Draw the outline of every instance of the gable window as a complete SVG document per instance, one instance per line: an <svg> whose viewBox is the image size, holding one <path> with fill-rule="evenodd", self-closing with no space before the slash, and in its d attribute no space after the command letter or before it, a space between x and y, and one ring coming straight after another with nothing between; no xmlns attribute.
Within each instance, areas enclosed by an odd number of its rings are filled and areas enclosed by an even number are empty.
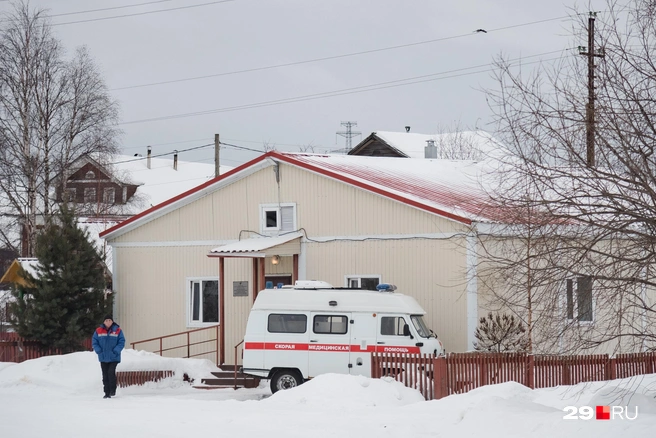
<svg viewBox="0 0 656 438"><path fill-rule="evenodd" d="M566 284L566 315L568 320L577 320L581 322L593 322L592 279L590 276L581 276L574 279L567 279Z"/></svg>
<svg viewBox="0 0 656 438"><path fill-rule="evenodd" d="M346 281L346 287L357 289L370 290L375 291L377 286L380 282L381 276L369 275L366 276L362 275L354 275L352 276L347 276Z"/></svg>
<svg viewBox="0 0 656 438"><path fill-rule="evenodd" d="M207 324L219 323L219 314L218 279L188 279L187 303L188 313L188 326L201 326Z"/></svg>
<svg viewBox="0 0 656 438"><path fill-rule="evenodd" d="M115 188L111 187L105 187L103 193L103 202L107 204L114 204L115 202Z"/></svg>
<svg viewBox="0 0 656 438"><path fill-rule="evenodd" d="M89 180L91 179L95 179L95 173L92 171L87 171L85 175L85 179Z"/></svg>
<svg viewBox="0 0 656 438"><path fill-rule="evenodd" d="M296 221L296 204L290 203L286 203L284 204L266 204L260 206L261 215L260 216L261 233L289 232L297 230Z"/></svg>
<svg viewBox="0 0 656 438"><path fill-rule="evenodd" d="M88 203L89 202L96 202L97 198L96 197L96 189L94 188L85 188L84 191L84 201Z"/></svg>

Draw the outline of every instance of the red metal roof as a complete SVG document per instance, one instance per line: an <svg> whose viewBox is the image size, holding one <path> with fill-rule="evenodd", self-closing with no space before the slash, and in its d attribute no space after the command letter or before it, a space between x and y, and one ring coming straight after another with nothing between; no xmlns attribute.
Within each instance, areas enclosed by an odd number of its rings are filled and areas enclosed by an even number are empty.
<svg viewBox="0 0 656 438"><path fill-rule="evenodd" d="M466 224L484 217L482 213L489 204L487 197L478 184L477 176L480 176L480 164L471 162L399 158L365 157L342 155L324 155L293 153L284 153L271 151L197 187L153 207L101 233L103 237L215 184L250 168L264 160L270 158L303 168L432 213Z"/></svg>

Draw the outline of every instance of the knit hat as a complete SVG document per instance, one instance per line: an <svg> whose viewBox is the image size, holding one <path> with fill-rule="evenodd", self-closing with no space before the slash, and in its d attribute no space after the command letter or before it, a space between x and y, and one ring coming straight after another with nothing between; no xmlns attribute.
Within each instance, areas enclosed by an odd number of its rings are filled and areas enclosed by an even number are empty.
<svg viewBox="0 0 656 438"><path fill-rule="evenodd" d="M112 316L113 315L109 314L105 316L103 320L103 321L108 319L114 321Z"/></svg>

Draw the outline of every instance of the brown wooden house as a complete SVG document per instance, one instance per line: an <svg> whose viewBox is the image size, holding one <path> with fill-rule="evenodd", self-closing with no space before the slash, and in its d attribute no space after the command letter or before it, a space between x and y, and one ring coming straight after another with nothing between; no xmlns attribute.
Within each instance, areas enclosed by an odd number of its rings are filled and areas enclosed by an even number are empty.
<svg viewBox="0 0 656 438"><path fill-rule="evenodd" d="M76 161L66 175L66 179L58 184L56 190L56 202L70 201L79 205L83 204L96 205L118 205L127 203L137 190L139 184L126 183L120 180L108 170L108 168L86 154Z"/></svg>

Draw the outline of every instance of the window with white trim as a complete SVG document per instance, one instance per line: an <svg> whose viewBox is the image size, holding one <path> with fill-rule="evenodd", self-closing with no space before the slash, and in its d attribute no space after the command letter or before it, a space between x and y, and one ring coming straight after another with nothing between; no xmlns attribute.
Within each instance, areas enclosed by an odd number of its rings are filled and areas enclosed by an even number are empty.
<svg viewBox="0 0 656 438"><path fill-rule="evenodd" d="M296 204L292 203L284 203L282 204L264 204L260 206L260 224L261 232L264 234L295 231L297 229L296 222Z"/></svg>
<svg viewBox="0 0 656 438"><path fill-rule="evenodd" d="M111 187L105 187L103 191L103 202L107 204L114 204L115 202L115 188Z"/></svg>
<svg viewBox="0 0 656 438"><path fill-rule="evenodd" d="M203 326L209 324L215 324L219 322L219 287L217 278L191 278L187 280L187 292L188 326Z"/></svg>
<svg viewBox="0 0 656 438"><path fill-rule="evenodd" d="M377 286L377 285L381 283L381 277L372 275L365 276L365 275L355 275L351 276L346 276L346 287L356 289L371 290L375 291Z"/></svg>
<svg viewBox="0 0 656 438"><path fill-rule="evenodd" d="M574 279L566 279L566 316L568 320L576 320L580 322L592 322L594 318L592 290L592 278L589 276L580 276Z"/></svg>

